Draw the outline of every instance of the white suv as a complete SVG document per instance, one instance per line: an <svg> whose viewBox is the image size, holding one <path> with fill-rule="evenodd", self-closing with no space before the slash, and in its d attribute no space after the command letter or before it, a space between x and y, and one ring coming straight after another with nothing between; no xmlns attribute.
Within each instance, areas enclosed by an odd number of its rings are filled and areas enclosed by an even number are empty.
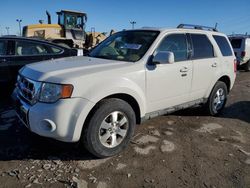
<svg viewBox="0 0 250 188"><path fill-rule="evenodd" d="M248 35L231 35L229 38L231 42L236 58L237 56L237 60L238 66L239 66L243 67L246 71L250 71L250 36Z"/></svg>
<svg viewBox="0 0 250 188"><path fill-rule="evenodd" d="M200 104L205 106L209 114L215 115L221 112L225 105L228 93L232 89L236 75L235 57L227 36L212 29L205 30L206 27L186 25L193 28L186 29L185 25L181 25L176 29L165 29L145 28L137 30L131 30L115 33L90 52L87 57L75 57L59 59L25 66L19 72L16 89L13 94L16 104L16 110L19 117L31 131L40 135L67 142L82 142L91 153L98 157L106 157L114 155L122 151L128 144L133 134L135 126L144 120L185 108Z"/></svg>

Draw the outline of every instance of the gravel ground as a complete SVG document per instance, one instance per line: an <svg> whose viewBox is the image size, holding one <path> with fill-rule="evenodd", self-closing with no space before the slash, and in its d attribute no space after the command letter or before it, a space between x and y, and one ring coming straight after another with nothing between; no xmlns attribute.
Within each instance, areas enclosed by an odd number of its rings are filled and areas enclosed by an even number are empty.
<svg viewBox="0 0 250 188"><path fill-rule="evenodd" d="M196 108L185 110L166 116L162 116L148 121L138 127L129 147L118 156L106 159L96 159L86 151L79 144L66 144L40 137L31 133L20 124L10 106L10 102L6 96L1 96L0 107L0 187L74 187L89 188L146 187L202 187L207 188L250 187L250 73L242 72L237 74L237 79L223 114L218 117L210 117L205 115L200 108Z"/></svg>

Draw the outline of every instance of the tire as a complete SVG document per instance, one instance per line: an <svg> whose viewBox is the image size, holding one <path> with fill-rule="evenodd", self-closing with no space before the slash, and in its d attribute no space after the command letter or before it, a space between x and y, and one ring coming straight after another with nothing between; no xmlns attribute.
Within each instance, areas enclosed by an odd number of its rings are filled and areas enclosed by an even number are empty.
<svg viewBox="0 0 250 188"><path fill-rule="evenodd" d="M246 63L245 63L244 67L245 71L249 72L250 70L250 60Z"/></svg>
<svg viewBox="0 0 250 188"><path fill-rule="evenodd" d="M97 106L92 116L85 126L83 130L82 139L83 144L86 149L95 156L99 158L104 158L108 157L113 156L119 153L127 147L131 138L133 135L136 123L136 119L134 111L130 105L126 102L120 99L110 98L112 99L106 99L100 102Z"/></svg>
<svg viewBox="0 0 250 188"><path fill-rule="evenodd" d="M227 87L225 83L221 81L217 81L211 93L205 106L206 110L209 115L215 116L220 114L224 108L227 100L228 91Z"/></svg>

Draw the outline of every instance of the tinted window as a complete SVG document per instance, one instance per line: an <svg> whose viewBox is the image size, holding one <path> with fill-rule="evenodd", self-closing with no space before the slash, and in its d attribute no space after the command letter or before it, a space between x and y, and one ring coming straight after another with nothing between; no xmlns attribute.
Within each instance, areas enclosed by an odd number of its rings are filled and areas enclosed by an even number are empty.
<svg viewBox="0 0 250 188"><path fill-rule="evenodd" d="M243 39L232 39L231 42L233 48L241 48L242 40Z"/></svg>
<svg viewBox="0 0 250 188"><path fill-rule="evenodd" d="M217 36L215 35L213 36L217 44L218 45L223 56L232 56L232 51L228 42L226 38L222 36Z"/></svg>
<svg viewBox="0 0 250 188"><path fill-rule="evenodd" d="M174 35L170 35L163 39L163 40L160 45L157 49L156 51L169 51L174 53L175 60L176 62L179 61L187 60L188 58L187 48L187 44L186 35L182 34L172 34Z"/></svg>
<svg viewBox="0 0 250 188"><path fill-rule="evenodd" d="M59 48L55 47L50 47L53 54L58 54L62 53L63 50Z"/></svg>
<svg viewBox="0 0 250 188"><path fill-rule="evenodd" d="M16 43L15 54L19 56L32 55L45 55L58 54L62 52L62 49L48 45L43 44L41 43L29 41L17 41Z"/></svg>
<svg viewBox="0 0 250 188"><path fill-rule="evenodd" d="M6 55L7 47L6 43L8 42L5 41L0 41L0 56Z"/></svg>
<svg viewBox="0 0 250 188"><path fill-rule="evenodd" d="M206 35L198 34L191 34L191 37L193 45L193 57L194 59L205 58L209 58L214 57L214 54L213 47Z"/></svg>

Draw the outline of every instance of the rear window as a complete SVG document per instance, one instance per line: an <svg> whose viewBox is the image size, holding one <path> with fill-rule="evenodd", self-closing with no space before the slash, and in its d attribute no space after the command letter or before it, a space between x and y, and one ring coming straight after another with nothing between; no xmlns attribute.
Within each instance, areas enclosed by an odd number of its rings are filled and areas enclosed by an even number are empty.
<svg viewBox="0 0 250 188"><path fill-rule="evenodd" d="M241 48L242 40L243 39L232 39L231 42L233 48Z"/></svg>
<svg viewBox="0 0 250 188"><path fill-rule="evenodd" d="M213 35L213 37L215 40L220 49L221 52L223 56L231 56L233 55L232 53L232 49L231 51L230 45L225 37L221 36Z"/></svg>
<svg viewBox="0 0 250 188"><path fill-rule="evenodd" d="M193 45L194 52L193 53L193 59L211 58L214 57L214 52L213 47L207 36L202 34L191 34L191 37Z"/></svg>

